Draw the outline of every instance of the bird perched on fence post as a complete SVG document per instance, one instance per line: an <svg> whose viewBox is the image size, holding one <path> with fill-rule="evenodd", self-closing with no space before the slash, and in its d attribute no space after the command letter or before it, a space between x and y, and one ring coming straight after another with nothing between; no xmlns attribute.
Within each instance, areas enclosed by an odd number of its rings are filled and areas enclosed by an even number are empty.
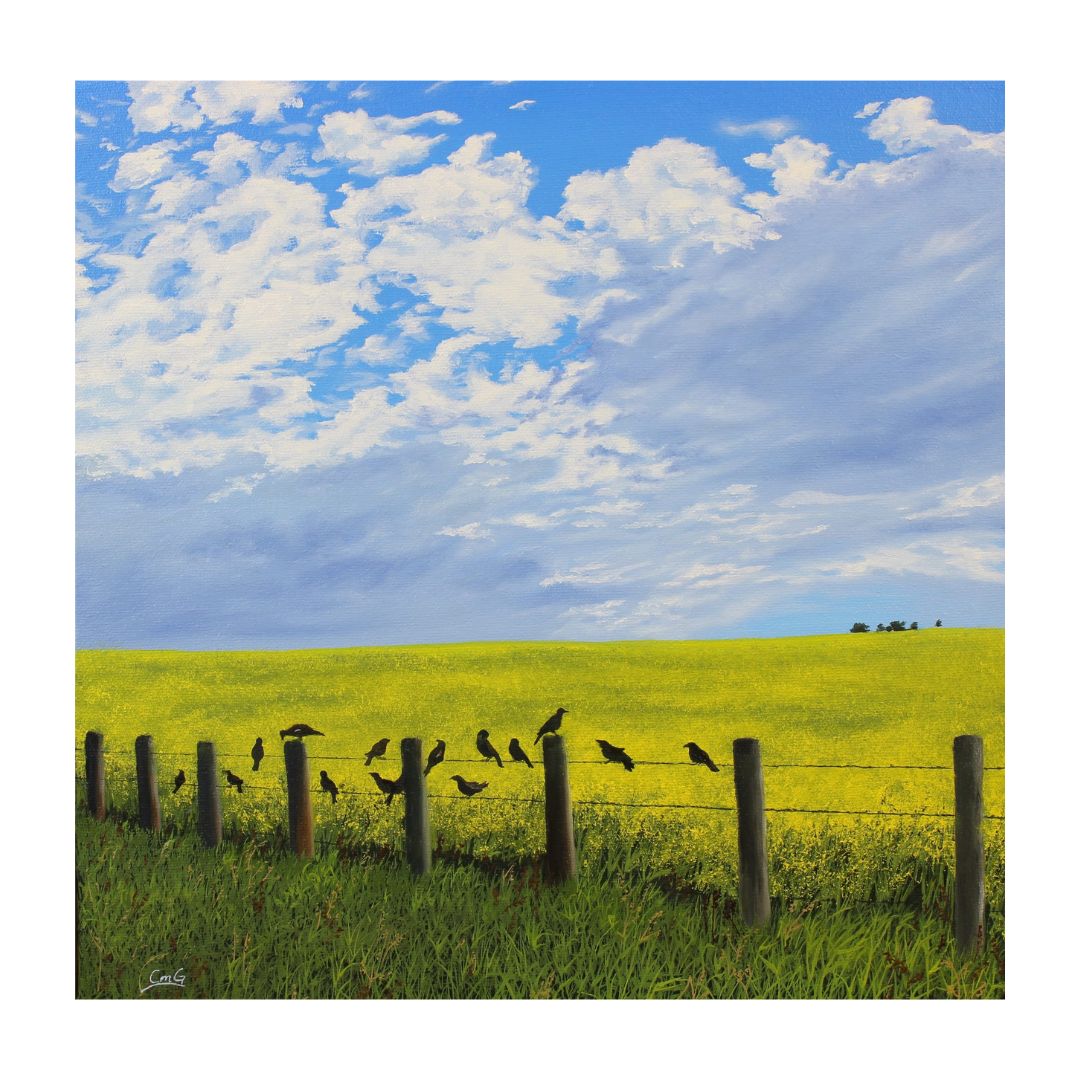
<svg viewBox="0 0 1080 1080"><path fill-rule="evenodd" d="M434 748L430 751L424 773L426 777L434 767L443 762L445 754L446 744L444 740L438 740Z"/></svg>
<svg viewBox="0 0 1080 1080"><path fill-rule="evenodd" d="M470 798L484 789L488 786L488 782L474 782L466 780L461 776L456 774L450 778L456 782L459 790L463 796Z"/></svg>
<svg viewBox="0 0 1080 1080"><path fill-rule="evenodd" d="M374 758L380 758L384 757L389 743L389 738L384 738L375 742L367 754L365 760L365 766L369 766Z"/></svg>
<svg viewBox="0 0 1080 1080"><path fill-rule="evenodd" d="M328 775L326 770L320 770L320 785L322 790L330 794L332 802L332 805L336 803L336 799L338 795L338 789L334 781Z"/></svg>
<svg viewBox="0 0 1080 1080"><path fill-rule="evenodd" d="M186 776L184 770L180 769L176 775L174 782L174 793L175 795L186 782Z"/></svg>
<svg viewBox="0 0 1080 1080"><path fill-rule="evenodd" d="M683 746L688 749L690 759L693 764L698 764L705 765L711 772L719 772L718 768L714 763L708 753L700 747L695 742L689 742Z"/></svg>
<svg viewBox="0 0 1080 1080"><path fill-rule="evenodd" d="M520 745L519 740L515 737L510 740L509 747L509 753L512 760L524 763L531 769L534 767L527 754Z"/></svg>
<svg viewBox="0 0 1080 1080"><path fill-rule="evenodd" d="M283 741L287 737L292 737L300 739L309 736L322 736L325 734L303 723L297 723L286 729L283 729L278 733Z"/></svg>
<svg viewBox="0 0 1080 1080"><path fill-rule="evenodd" d="M243 789L243 780L228 769L223 770L223 771L227 781L230 786L236 787L238 793L242 793Z"/></svg>
<svg viewBox="0 0 1080 1080"><path fill-rule="evenodd" d="M535 746L545 734L553 734L558 730L561 725L563 716L568 712L565 709L560 707L556 711L544 724L540 729L534 742Z"/></svg>
<svg viewBox="0 0 1080 1080"><path fill-rule="evenodd" d="M256 741L251 751L251 755L253 762L252 771L258 771L262 760L265 754L262 737L257 737Z"/></svg>
<svg viewBox="0 0 1080 1080"><path fill-rule="evenodd" d="M501 757L490 741L489 737L489 733L486 729L482 729L477 733L476 742L477 749L484 758L490 760L494 759L499 768L504 768Z"/></svg>
<svg viewBox="0 0 1080 1080"><path fill-rule="evenodd" d="M599 738L597 742L605 759L609 762L622 764L627 771L633 771L634 765L632 760L623 748L617 747Z"/></svg>
<svg viewBox="0 0 1080 1080"><path fill-rule="evenodd" d="M402 793L403 789L400 776L396 781L385 778L376 772L370 773L380 791L387 795L386 805L391 805L394 795Z"/></svg>

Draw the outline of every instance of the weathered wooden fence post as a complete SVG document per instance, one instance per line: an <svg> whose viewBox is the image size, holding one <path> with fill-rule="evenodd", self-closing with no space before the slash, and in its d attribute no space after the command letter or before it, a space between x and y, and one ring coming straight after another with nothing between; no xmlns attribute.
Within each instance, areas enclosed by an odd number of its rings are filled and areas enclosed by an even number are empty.
<svg viewBox="0 0 1080 1080"><path fill-rule="evenodd" d="M135 741L135 751L138 798L139 821L142 828L155 832L160 831L161 823L157 765L153 739L151 735L139 735Z"/></svg>
<svg viewBox="0 0 1080 1080"><path fill-rule="evenodd" d="M308 858L314 854L313 821L310 774L306 748L301 739L294 739L285 743L284 750L288 796L288 806L290 841L293 852L300 857Z"/></svg>
<svg viewBox="0 0 1080 1080"><path fill-rule="evenodd" d="M85 735L85 770L87 805L89 815L99 821L105 819L105 791L104 738L102 733L90 731Z"/></svg>
<svg viewBox="0 0 1080 1080"><path fill-rule="evenodd" d="M955 738L953 745L955 791L955 890L954 927L958 950L962 954L977 951L983 947L985 897L983 827L984 806L983 799L983 740L979 736L963 735Z"/></svg>
<svg viewBox="0 0 1080 1080"><path fill-rule="evenodd" d="M407 860L414 875L424 875L431 871L432 857L427 793L422 761L422 741L418 738L404 738L401 743L402 779L404 798L405 843Z"/></svg>
<svg viewBox="0 0 1080 1080"><path fill-rule="evenodd" d="M764 926L770 918L770 904L767 853L764 786L759 740L750 738L739 738L733 742L734 776L738 823L739 871L739 893L742 918L748 926Z"/></svg>
<svg viewBox="0 0 1080 1080"><path fill-rule="evenodd" d="M211 742L200 741L197 745L197 779L198 833L207 847L216 847L222 842L222 821L219 777L215 744Z"/></svg>
<svg viewBox="0 0 1080 1080"><path fill-rule="evenodd" d="M564 739L562 735L546 735L542 742L545 777L545 814L547 847L546 866L549 882L560 883L574 879L577 873L577 866L567 757Z"/></svg>

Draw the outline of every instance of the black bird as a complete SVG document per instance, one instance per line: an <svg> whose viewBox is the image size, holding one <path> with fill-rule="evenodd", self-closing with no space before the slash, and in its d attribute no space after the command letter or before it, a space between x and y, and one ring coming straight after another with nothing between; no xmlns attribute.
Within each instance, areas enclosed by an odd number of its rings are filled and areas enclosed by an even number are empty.
<svg viewBox="0 0 1080 1080"><path fill-rule="evenodd" d="M498 767L503 768L502 759L498 752L491 743L489 739L489 733L486 729L482 729L477 733L476 742L477 749L483 757L489 760L494 759Z"/></svg>
<svg viewBox="0 0 1080 1080"><path fill-rule="evenodd" d="M693 764L698 764L705 765L711 772L719 772L718 768L714 763L708 753L693 742L689 742L683 746L688 749L690 759Z"/></svg>
<svg viewBox="0 0 1080 1080"><path fill-rule="evenodd" d="M389 738L383 738L375 743L367 754L365 761L365 765L369 767L374 758L380 758L384 757L389 743Z"/></svg>
<svg viewBox="0 0 1080 1080"><path fill-rule="evenodd" d="M174 781L174 794L177 793L186 781L186 776L184 770L180 769L177 774Z"/></svg>
<svg viewBox="0 0 1080 1080"><path fill-rule="evenodd" d="M403 790L400 777L396 781L385 778L374 772L369 773L375 781L380 791L387 795L386 805L391 805L394 795L401 794Z"/></svg>
<svg viewBox="0 0 1080 1080"><path fill-rule="evenodd" d="M308 736L323 736L323 733L314 729L307 724L297 723L288 728L280 730L279 734L282 740L288 737L302 738Z"/></svg>
<svg viewBox="0 0 1080 1080"><path fill-rule="evenodd" d="M330 779L326 771L322 770L320 773L320 785L322 790L330 794L332 802L332 804L336 804L336 800L338 793L338 788L332 779Z"/></svg>
<svg viewBox="0 0 1080 1080"><path fill-rule="evenodd" d="M257 737L256 741L251 751L251 755L253 762L252 771L258 771L265 752L263 746L263 741L261 737Z"/></svg>
<svg viewBox="0 0 1080 1080"><path fill-rule="evenodd" d="M622 764L627 771L633 771L634 765L632 760L623 748L616 747L604 740L598 739L597 742L605 759L609 762Z"/></svg>
<svg viewBox="0 0 1080 1080"><path fill-rule="evenodd" d="M563 717L568 711L560 707L556 711L544 724L539 731L534 743L535 746L545 734L552 734L556 732L561 725Z"/></svg>
<svg viewBox="0 0 1080 1080"><path fill-rule="evenodd" d="M455 775L450 778L456 782L459 790L465 797L472 797L484 789L488 786L488 782L473 782L466 780L459 775Z"/></svg>
<svg viewBox="0 0 1080 1080"><path fill-rule="evenodd" d="M509 753L512 760L524 763L531 769L534 767L526 752L521 748L518 738L512 738L509 744Z"/></svg>
<svg viewBox="0 0 1080 1080"><path fill-rule="evenodd" d="M443 762L446 748L446 742L439 739L434 748L430 751L424 773L425 776L429 774L431 770L439 764Z"/></svg>
<svg viewBox="0 0 1080 1080"><path fill-rule="evenodd" d="M229 785L236 787L238 793L242 793L243 789L243 780L227 769L223 770Z"/></svg>

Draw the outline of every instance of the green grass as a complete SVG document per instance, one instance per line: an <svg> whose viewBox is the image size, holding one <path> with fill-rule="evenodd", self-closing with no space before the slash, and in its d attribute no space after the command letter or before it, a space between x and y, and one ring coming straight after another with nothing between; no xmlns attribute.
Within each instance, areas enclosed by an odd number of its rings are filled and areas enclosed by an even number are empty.
<svg viewBox="0 0 1080 1080"><path fill-rule="evenodd" d="M982 734L989 766L1004 763L1002 631L939 630L757 641L462 645L269 653L78 652L76 737L93 728L107 735L110 802L120 813L134 809L132 740L153 733L161 758L164 820L179 833L162 856L133 854L146 839L106 833L113 888L135 889L149 923L94 915L96 962L104 973L91 994L130 995L114 965L135 963L171 903L195 923L242 901L216 892L242 886L223 869L246 858L317 905L341 882L362 907L381 880L377 909L390 926L416 903L466 932L503 866L527 867L543 848L543 812L539 802L500 802L486 795L540 800L543 771L474 762L439 766L429 778L432 795L457 796L450 774L491 780L484 797L432 799L432 829L442 854L431 882L413 887L395 862L401 847L401 809L363 795L316 799L317 838L361 855L341 866L332 852L305 869L275 853L285 830L280 728L303 720L328 734L309 741L314 777L323 766L344 790L374 791L364 763L318 759L362 755L377 738L391 737L391 754L373 768L396 777L395 742L405 735L447 739L449 757L476 759L475 732L485 726L500 749L516 734L527 747L556 704L571 710L565 722L574 799L733 805L731 769L641 766L632 773L601 763L594 739L607 738L641 760L681 761L692 738L725 765L735 736L759 737L765 764L835 762L949 765L954 734ZM405 996L690 996L842 996L1001 995L1004 985L989 957L966 974L955 969L947 931L952 850L951 822L934 818L769 816L771 886L782 915L769 935L748 935L732 922L737 866L733 813L609 808L577 805L582 876L572 895L587 897L600 919L649 895L675 920L650 968L620 974L579 949L547 986L553 963L512 943L522 961L513 992L492 983L498 963L469 989L451 969L460 956L427 971L420 952L408 962L371 959L364 976L330 974L333 940L313 927L298 948L313 950L303 982L223 975L209 959L229 957L230 971L248 970L231 952L246 921L196 954L210 965L203 990L211 996L381 994ZM951 771L767 769L765 798L769 806L951 811ZM271 840L260 848L209 856L190 847L193 782L175 797L166 782L181 763L193 781L195 742L213 738L224 762L261 789L223 793L226 831L237 840L257 833ZM1004 897L1003 829L991 821L986 832L992 942L1002 943ZM564 894L525 889L536 925L553 941ZM719 973L738 950L753 956L751 986ZM988 813L1003 814L1003 772L986 776ZM257 733L266 739L268 755L253 777L248 752ZM206 866L204 891L192 893L186 859ZM156 882L143 872L153 864L166 876ZM177 896L169 901L160 882L170 879ZM80 860L91 859L80 826ZM487 907L481 921L503 918Z"/></svg>
<svg viewBox="0 0 1080 1080"><path fill-rule="evenodd" d="M497 873L472 863L438 863L429 878L416 882L397 859L340 860L335 854L309 862L270 854L251 844L208 852L190 834L161 841L115 821L100 824L81 817L77 827L78 870L83 874L80 997L138 997L154 969L186 972L185 988L156 988L141 996L219 998L306 997L361 998L890 998L1001 997L1004 990L1001 934L992 930L987 953L961 964L951 954L947 921L932 906L890 910L853 906L818 908L783 905L766 930L746 930L716 895L675 895L661 883L628 871L617 853L567 888L542 887L532 868Z"/></svg>

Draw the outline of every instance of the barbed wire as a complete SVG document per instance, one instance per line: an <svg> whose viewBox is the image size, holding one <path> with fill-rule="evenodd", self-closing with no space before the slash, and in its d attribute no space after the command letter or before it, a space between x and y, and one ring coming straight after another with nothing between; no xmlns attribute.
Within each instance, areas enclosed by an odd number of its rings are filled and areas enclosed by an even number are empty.
<svg viewBox="0 0 1080 1080"><path fill-rule="evenodd" d="M802 763L794 762L768 763L762 762L762 767L768 769L831 769L952 771L953 765L904 763ZM687 761L661 761L632 759L635 766L690 767L702 768L698 763ZM353 756L309 755L308 761L346 761L367 763L367 755ZM196 751L163 751L155 749L156 756L170 758L197 759ZM489 764L494 759L480 758L443 758L440 763ZM609 765L614 763L601 757L600 759L568 759L568 764L581 765ZM251 760L250 754L218 752L215 757L242 760ZM1005 765L985 765L982 771L987 772L1005 771ZM105 749L100 752L106 756L122 756L127 751ZM717 768L731 769L735 766L730 762L715 763ZM384 756L372 758L373 761L386 760ZM75 749L79 753L85 748L77 745ZM274 760L273 754L261 760ZM537 761L542 763L542 758L538 756Z"/></svg>

